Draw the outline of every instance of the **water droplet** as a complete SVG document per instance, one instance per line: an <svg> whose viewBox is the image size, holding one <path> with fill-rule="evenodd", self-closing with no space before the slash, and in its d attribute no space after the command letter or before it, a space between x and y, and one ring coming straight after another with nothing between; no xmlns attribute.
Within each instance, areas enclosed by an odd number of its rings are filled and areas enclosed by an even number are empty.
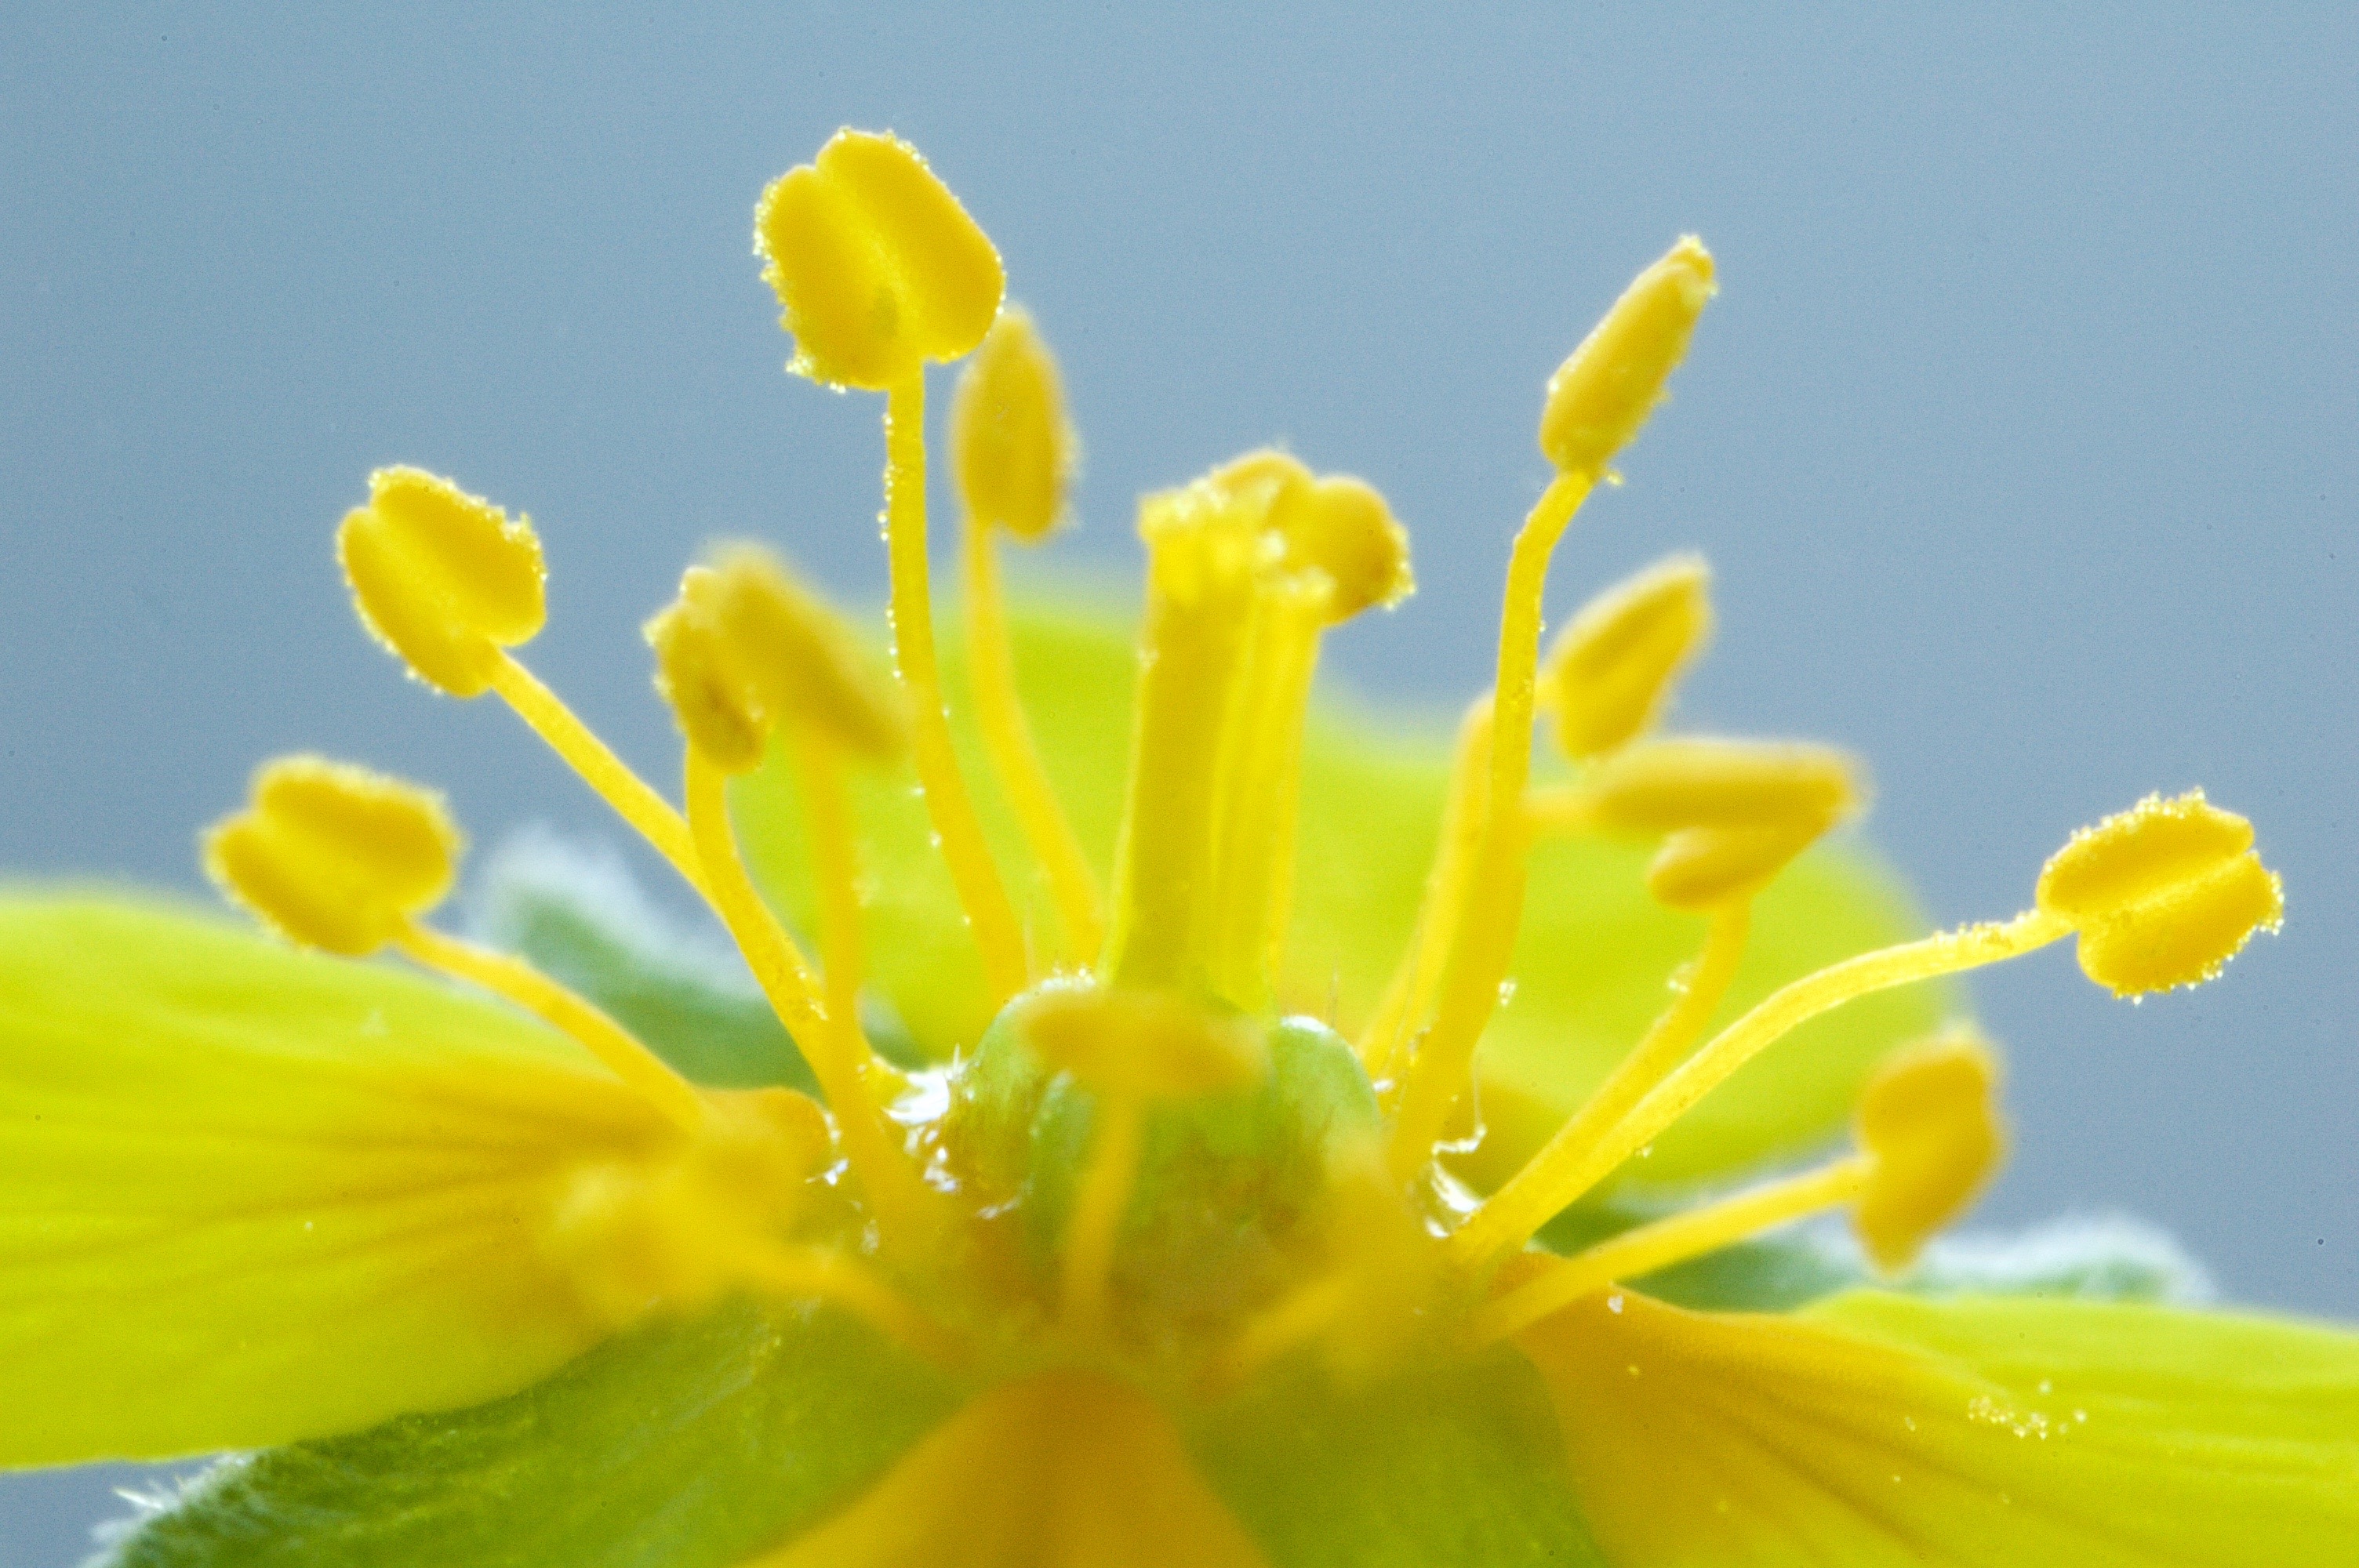
<svg viewBox="0 0 2359 1568"><path fill-rule="evenodd" d="M2083 1409L2076 1409L2073 1412L2073 1419L2076 1423L2085 1423L2088 1419L2088 1412Z"/></svg>
<svg viewBox="0 0 2359 1568"><path fill-rule="evenodd" d="M1499 1005L1504 1008L1511 1002L1516 989L1516 982L1510 979L1501 982L1498 990L1498 998Z"/></svg>
<svg viewBox="0 0 2359 1568"><path fill-rule="evenodd" d="M2052 1394L2053 1390L2052 1379L2043 1379L2038 1385L2038 1392L2043 1395Z"/></svg>
<svg viewBox="0 0 2359 1568"><path fill-rule="evenodd" d="M1617 1293L1608 1297L1606 1303L1609 1312L1617 1314L1623 1314L1625 1304L1625 1297Z"/></svg>
<svg viewBox="0 0 2359 1568"><path fill-rule="evenodd" d="M1634 1378L1640 1376L1640 1367L1636 1364L1629 1364L1626 1368L1628 1375Z"/></svg>
<svg viewBox="0 0 2359 1568"><path fill-rule="evenodd" d="M1636 1152L1636 1159L1650 1159L1654 1152L1654 1146L1650 1143L1640 1148Z"/></svg>
<svg viewBox="0 0 2359 1568"><path fill-rule="evenodd" d="M1903 1422L1907 1430L1912 1433L1918 1431L1918 1423L1914 1416L1903 1416Z"/></svg>

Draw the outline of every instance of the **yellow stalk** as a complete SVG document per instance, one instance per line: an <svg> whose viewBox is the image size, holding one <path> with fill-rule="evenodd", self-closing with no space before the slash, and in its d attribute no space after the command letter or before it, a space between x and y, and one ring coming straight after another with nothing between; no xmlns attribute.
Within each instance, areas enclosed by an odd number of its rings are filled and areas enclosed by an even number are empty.
<svg viewBox="0 0 2359 1568"><path fill-rule="evenodd" d="M1632 1229L1572 1257L1556 1261L1475 1313L1469 1325L1475 1343L1486 1345L1508 1336L1583 1298L1614 1285L1724 1248L1782 1224L1854 1201L1866 1189L1875 1165L1872 1155L1851 1155L1824 1166Z"/></svg>
<svg viewBox="0 0 2359 1568"><path fill-rule="evenodd" d="M1029 972L1023 931L995 867L960 771L944 706L931 618L928 557L923 370L916 369L894 380L889 388L885 423L887 455L885 475L886 537L890 573L889 602L895 669L912 697L912 754L929 818L970 927L981 951L986 979L995 1003L1003 1003L1026 987Z"/></svg>
<svg viewBox="0 0 2359 1568"><path fill-rule="evenodd" d="M1048 881L1064 935L1064 960L1074 968L1095 962L1104 941L1104 917L1094 874L1043 766L1018 692L1000 583L996 546L990 527L970 514L965 521L964 623L976 710L995 776Z"/></svg>
<svg viewBox="0 0 2359 1568"><path fill-rule="evenodd" d="M1750 928L1750 902L1740 900L1713 915L1701 953L1679 996L1654 1022L1643 1038L1538 1154L1473 1213L1446 1243L1452 1262L1473 1271L1519 1246L1572 1199L1565 1194L1566 1179L1580 1170L1586 1152L1665 1079L1689 1052L1725 995L1742 957Z"/></svg>
<svg viewBox="0 0 2359 1568"><path fill-rule="evenodd" d="M622 762L557 696L514 656L499 649L491 668L491 686L519 717L619 815L665 857L691 886L710 898L691 835L681 815Z"/></svg>
<svg viewBox="0 0 2359 1568"><path fill-rule="evenodd" d="M693 1130L704 1121L704 1103L694 1087L604 1012L515 957L481 947L410 922L397 928L392 939L399 950L421 966L473 984L515 1002L583 1044L598 1060L684 1130Z"/></svg>
<svg viewBox="0 0 2359 1568"><path fill-rule="evenodd" d="M1452 937L1434 1022L1402 1083L1389 1153L1394 1171L1405 1178L1425 1163L1465 1082L1475 1045L1498 1003L1500 985L1507 976L1519 925L1526 875L1523 795L1528 775L1545 581L1551 553L1594 481L1587 472L1560 472L1545 491L1520 530L1511 554L1499 635L1495 726L1484 830Z"/></svg>

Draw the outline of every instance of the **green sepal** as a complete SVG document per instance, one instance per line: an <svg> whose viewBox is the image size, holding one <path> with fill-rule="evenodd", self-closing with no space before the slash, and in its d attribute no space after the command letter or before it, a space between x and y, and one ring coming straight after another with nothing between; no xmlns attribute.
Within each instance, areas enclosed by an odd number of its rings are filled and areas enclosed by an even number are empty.
<svg viewBox="0 0 2359 1568"><path fill-rule="evenodd" d="M1603 1563L1578 1510L1555 1414L1538 1372L1520 1355L1499 1349L1477 1358L1426 1367L1356 1390L1338 1388L1307 1367L1292 1380L1267 1384L1206 1415L1192 1434L1192 1450L1213 1487L1266 1549L1273 1568L1410 1568L1446 1563L1481 1564L1483 1568L1578 1568Z"/></svg>
<svg viewBox="0 0 2359 1568"><path fill-rule="evenodd" d="M499 1568L732 1568L847 1498L955 1406L958 1393L941 1378L835 1314L760 1310L741 1303L690 1324L644 1328L605 1345L527 1392L460 1412L397 1419L353 1436L293 1445L222 1463L161 1511L134 1526L103 1560L109 1568L407 1568L430 1563Z"/></svg>
<svg viewBox="0 0 2359 1568"><path fill-rule="evenodd" d="M1671 978L1701 947L1703 921L1655 905L1644 891L1649 847L1568 838L1540 845L1533 856L1509 1000L1494 1019L1478 1056L1486 1137L1462 1173L1487 1188L1527 1158L1621 1058L1670 997ZM1295 895L1278 1006L1333 1020L1347 1035L1370 1014L1409 938L1435 845L1447 772L1447 730L1327 703L1314 708L1305 738ZM1956 990L1934 983L1869 997L1809 1023L1703 1102L1622 1178L1677 1185L1772 1161L1821 1140L1851 1113L1867 1070L1893 1046L1931 1032L1956 1005ZM905 769L853 778L872 979L922 1052L940 1061L975 1048L994 1016L979 962L912 777ZM1012 628L1019 684L1045 768L1104 886L1119 827L1136 664L1132 634L1120 618L1082 602L1018 614ZM1751 945L1718 1022L1724 1022L1784 982L1860 951L1921 934L1923 924L1892 873L1854 841L1825 846L1801 858L1757 901ZM1037 954L1055 954L1060 934L1047 890L995 786L973 719L955 618L944 618L945 687L960 757L987 838ZM755 873L783 909L807 926L817 911L791 768L776 755L732 795Z"/></svg>

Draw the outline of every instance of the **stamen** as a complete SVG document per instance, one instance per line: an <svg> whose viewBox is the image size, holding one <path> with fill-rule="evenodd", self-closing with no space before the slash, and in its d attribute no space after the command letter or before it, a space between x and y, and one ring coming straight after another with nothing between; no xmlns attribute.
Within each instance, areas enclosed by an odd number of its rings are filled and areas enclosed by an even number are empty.
<svg viewBox="0 0 2359 1568"><path fill-rule="evenodd" d="M874 1054L854 1020L830 1013L801 951L756 892L739 855L725 798L725 774L704 752L690 744L686 762L687 816L710 880L713 903L769 1001L808 1059L840 1123L846 1155L864 1184L885 1226L921 1234L929 1227L933 1202L905 1151L889 1132L871 1089L867 1070Z"/></svg>
<svg viewBox="0 0 2359 1568"><path fill-rule="evenodd" d="M448 894L463 842L438 795L395 778L308 755L276 760L256 772L249 807L215 827L205 838L206 867L225 892L293 942L351 957L367 957L391 944L421 964L480 986L521 1006L575 1039L673 1121L689 1130L702 1124L705 1108L696 1089L605 1014L521 961L431 931L415 921Z"/></svg>
<svg viewBox="0 0 2359 1568"><path fill-rule="evenodd" d="M766 188L756 209L755 244L784 309L781 324L796 340L797 355L789 369L821 383L885 391L928 362L956 359L979 343L998 310L1005 285L1000 260L990 241L912 146L893 136L842 128L809 165L798 166Z"/></svg>
<svg viewBox="0 0 2359 1568"><path fill-rule="evenodd" d="M1215 1398L1282 1355L1319 1340L1331 1369L1348 1379L1385 1364L1430 1301L1437 1281L1438 1248L1386 1170L1381 1147L1354 1141L1336 1150L1330 1159L1328 1211L1318 1226L1332 1260L1327 1268L1254 1314L1206 1370L1205 1390Z"/></svg>
<svg viewBox="0 0 2359 1568"><path fill-rule="evenodd" d="M914 371L890 384L885 425L887 453L885 484L892 642L897 671L911 696L914 719L913 757L929 817L966 918L977 942L995 1003L1003 1004L1025 987L1029 972L1023 931L997 871L960 771L944 708L931 619L927 548L922 371Z"/></svg>
<svg viewBox="0 0 2359 1568"><path fill-rule="evenodd" d="M503 654L490 674L492 688L600 797L666 859L690 886L709 898L691 838L682 815L625 764L558 697L515 657Z"/></svg>
<svg viewBox="0 0 2359 1568"><path fill-rule="evenodd" d="M1869 1155L1854 1155L1822 1167L1630 1230L1573 1257L1557 1260L1473 1314L1468 1327L1475 1344L1487 1345L1515 1334L1570 1304L1615 1284L1723 1248L1776 1227L1857 1199L1870 1185L1875 1162Z"/></svg>
<svg viewBox="0 0 2359 1568"><path fill-rule="evenodd" d="M2156 795L2080 833L2045 866L2035 894L2039 908L2071 921L2082 931L2078 959L2090 979L2125 997L2212 979L2256 929L2277 930L2284 912L2281 882L2257 860L2249 820L2211 806L2198 789L2170 801Z"/></svg>
<svg viewBox="0 0 2359 1568"><path fill-rule="evenodd" d="M821 906L820 922L826 1011L833 1018L856 1020L864 976L864 947L859 883L858 843L841 756L830 738L804 725L791 736L789 745L804 809Z"/></svg>
<svg viewBox="0 0 2359 1568"><path fill-rule="evenodd" d="M1700 556L1685 555L1667 558L1598 595L1578 612L1550 651L1540 676L1541 704L1554 718L1559 743L1568 756L1582 762L1623 745L1656 723L1679 674L1708 641L1712 627L1708 568Z"/></svg>
<svg viewBox="0 0 2359 1568"><path fill-rule="evenodd" d="M596 1058L685 1130L701 1125L706 1110L699 1092L671 1067L602 1011L516 957L452 937L412 922L393 935L393 945L419 965L488 990L528 1011L584 1045Z"/></svg>
<svg viewBox="0 0 2359 1568"><path fill-rule="evenodd" d="M1451 1263L1471 1273L1520 1246L1579 1195L1567 1195L1567 1180L1580 1170L1579 1156L1633 1110L1683 1060L1726 994L1745 950L1751 923L1749 900L1728 904L1713 915L1702 951L1679 994L1636 1046L1538 1153L1469 1216L1445 1244Z"/></svg>
<svg viewBox="0 0 2359 1568"><path fill-rule="evenodd" d="M1114 1250L1136 1177L1144 1136L1146 1103L1136 1092L1112 1091L1099 1095L1089 1161L1076 1195L1064 1242L1061 1294L1063 1318L1077 1334L1088 1338L1104 1331Z"/></svg>
<svg viewBox="0 0 2359 1568"><path fill-rule="evenodd" d="M1067 965L1078 967L1095 961L1103 945L1104 919L1095 876L1043 766L1018 694L1000 585L995 534L1003 530L1027 545L1044 539L1062 520L1074 441L1065 419L1055 364L1023 311L1011 306L1003 311L962 380L953 410L955 469L964 503L963 620L978 719L997 782L1049 882L1064 935Z"/></svg>
<svg viewBox="0 0 2359 1568"><path fill-rule="evenodd" d="M1991 1052L1969 1031L1961 1030L1897 1053L1879 1067L1864 1092L1856 1131L1863 1152L1638 1227L1527 1275L1475 1314L1471 1328L1479 1345L1504 1338L1599 1290L1715 1251L1817 1211L1854 1204L1854 1227L1877 1267L1890 1273L1912 1262L1927 1238L1962 1212L1994 1171L2003 1152L2004 1134L1994 1101L1997 1072Z"/></svg>
<svg viewBox="0 0 2359 1568"><path fill-rule="evenodd" d="M1024 987L1029 975L1023 932L992 859L960 773L943 707L928 587L922 366L967 353L982 341L999 310L1005 285L1000 261L988 238L912 148L896 137L845 129L831 138L811 165L797 167L767 188L757 209L756 243L799 350L791 369L822 382L886 392L886 531L890 571L889 611L896 670L913 701L915 766L934 831L983 958L987 984L1002 1004Z"/></svg>
<svg viewBox="0 0 2359 1568"><path fill-rule="evenodd" d="M1372 1079L1383 1082L1396 1076L1399 1049L1429 1008L1461 921L1466 892L1484 822L1494 718L1494 701L1486 695L1470 705L1460 723L1434 862L1430 870L1411 939L1374 1016L1357 1044L1358 1055Z"/></svg>
<svg viewBox="0 0 2359 1568"><path fill-rule="evenodd" d="M615 757L560 699L506 651L536 635L545 620L544 567L538 540L526 516L510 521L501 509L442 479L413 468L397 467L372 473L370 503L349 514L338 530L338 551L362 622L421 682L464 700L494 689L573 769L691 883L702 890L695 855L679 815Z"/></svg>
<svg viewBox="0 0 2359 1568"><path fill-rule="evenodd" d="M248 807L213 826L201 840L206 871L225 894L292 943L347 957L365 957L384 947L411 917L438 904L451 887L463 841L440 795L401 780L309 754L266 762L253 776Z"/></svg>
<svg viewBox="0 0 2359 1568"><path fill-rule="evenodd" d="M1392 1167L1404 1178L1425 1163L1464 1082L1475 1044L1496 1006L1519 927L1526 873L1521 802L1528 773L1542 592L1551 551L1594 482L1589 474L1559 473L1527 519L1511 553L1499 641L1495 725L1483 827L1452 937L1434 1020L1401 1084L1391 1146Z"/></svg>
<svg viewBox="0 0 2359 1568"><path fill-rule="evenodd" d="M1673 1072L1610 1130L1588 1146L1555 1152L1564 1163L1538 1179L1544 1190L1569 1206L1641 1148L1651 1142L1712 1090L1762 1051L1807 1021L1858 997L1937 976L1979 968L2035 950L2071 934L2071 926L2059 917L2033 910L2005 923L1974 925L1857 957L1787 985L1736 1021Z"/></svg>
<svg viewBox="0 0 2359 1568"><path fill-rule="evenodd" d="M1512 960L1525 887L1523 797L1528 772L1543 592L1549 557L1576 510L1658 404L1714 285L1712 258L1691 235L1641 274L1549 381L1538 443L1559 471L1520 529L1511 554L1501 622L1495 692L1497 716L1484 827L1455 932L1436 1016L1398 1095L1390 1159L1396 1173L1405 1177L1425 1163L1466 1080L1473 1051L1496 1005Z"/></svg>

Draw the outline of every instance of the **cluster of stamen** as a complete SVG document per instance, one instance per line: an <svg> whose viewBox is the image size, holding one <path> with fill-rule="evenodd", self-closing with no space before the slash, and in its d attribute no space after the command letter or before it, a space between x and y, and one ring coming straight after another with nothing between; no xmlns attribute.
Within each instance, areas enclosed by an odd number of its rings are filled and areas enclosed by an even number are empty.
<svg viewBox="0 0 2359 1568"><path fill-rule="evenodd" d="M1089 1139L1041 1299L1050 1343L1100 1362L1148 1337L1117 1287L1148 1126L1166 1108L1262 1092L1282 993L1305 718L1324 631L1411 591L1406 533L1372 487L1260 450L1141 505L1148 568L1125 814L1105 890L1050 784L1024 713L999 582L998 537L1036 544L1062 522L1074 451L1054 363L1026 315L1004 306L996 251L913 151L894 138L846 131L764 194L756 236L799 351L792 368L821 382L884 392L892 676L881 675L849 628L778 560L745 546L693 568L646 633L686 744L680 807L631 773L514 654L544 621L541 549L529 524L419 470L381 470L339 538L360 616L422 682L458 697L496 693L664 856L719 917L813 1070L826 1099L694 1087L603 1011L525 964L420 924L451 885L461 841L438 796L398 781L305 757L264 767L248 808L212 830L206 860L223 888L292 942L354 957L385 949L510 1000L577 1040L659 1114L645 1159L583 1171L551 1219L551 1242L618 1322L742 1289L832 1303L944 1361L972 1357L1002 1283L949 1281L1001 1194L978 1193L934 1130L893 1113L910 1086L864 1033L860 845L847 770L912 768L993 998L1039 1069L1090 1097ZM1669 559L1593 600L1542 656L1542 589L1556 541L1660 399L1713 287L1712 258L1690 237L1645 271L1549 383L1539 439L1556 473L1515 540L1494 685L1461 724L1435 858L1408 951L1348 1043L1375 1108L1371 1127L1333 1138L1311 1195L1316 1239L1228 1314L1195 1361L1203 1387L1223 1387L1308 1344L1344 1372L1375 1368L1409 1342L1487 1344L1594 1293L1811 1213L1846 1207L1872 1260L1899 1269L1973 1196L2003 1149L1991 1053L1962 1029L1895 1053L1864 1091L1854 1152L1555 1259L1527 1244L1739 1068L1812 1017L1870 992L2006 958L2076 933L2088 974L2123 995L2200 982L2281 911L2245 822L2191 796L2149 801L2077 837L2048 866L2027 914L1857 957L1787 985L1707 1039L1746 945L1753 901L1781 870L1862 805L1854 764L1822 747L1658 734L1675 684L1712 629L1708 573L1692 557ZM1651 896L1705 920L1702 949L1662 1013L1537 1156L1480 1203L1453 1206L1436 1182L1513 954L1532 844L1580 833L1653 842ZM1054 935L1026 929L960 768L933 637L922 426L925 365L973 353L953 418L967 663L989 770L1052 897ZM795 772L817 890L817 963L757 891L737 848L727 785L777 751ZM1532 743L1544 719L1570 766L1565 782L1533 784Z"/></svg>

